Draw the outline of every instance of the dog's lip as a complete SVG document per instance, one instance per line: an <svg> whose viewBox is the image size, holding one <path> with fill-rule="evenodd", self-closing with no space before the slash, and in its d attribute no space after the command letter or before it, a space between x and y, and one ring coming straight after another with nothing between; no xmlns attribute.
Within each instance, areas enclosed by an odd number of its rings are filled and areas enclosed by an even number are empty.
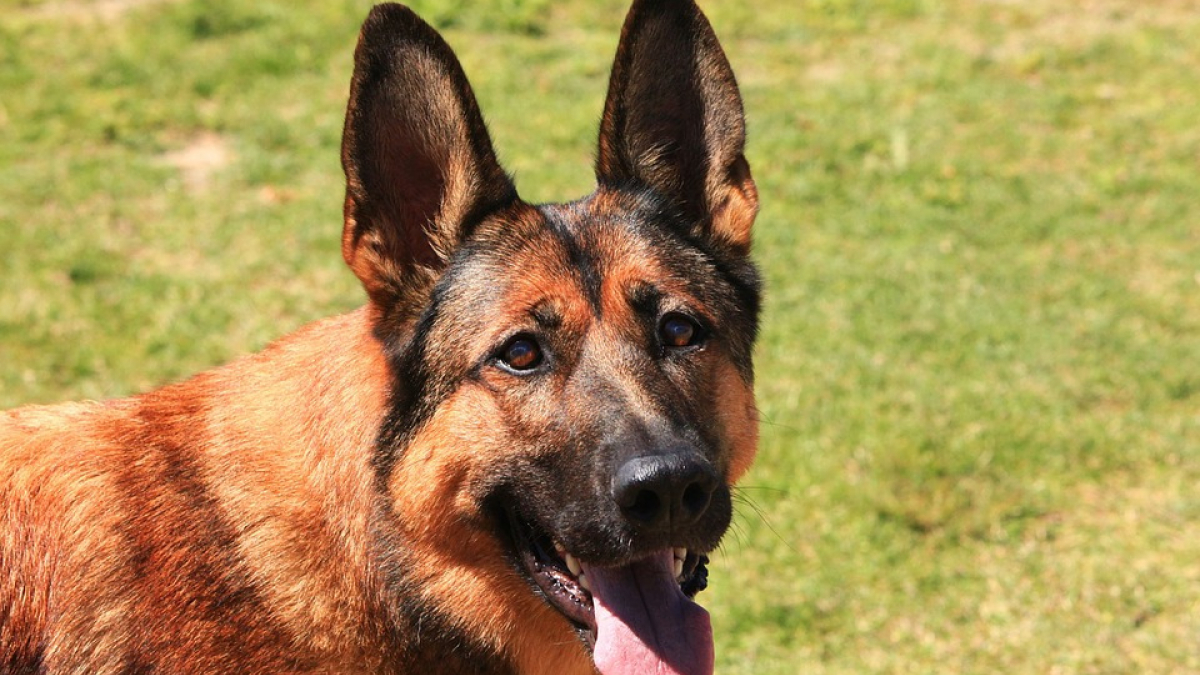
<svg viewBox="0 0 1200 675"><path fill-rule="evenodd" d="M593 601L585 574L579 569L573 572L572 567L579 567L580 561L552 536L541 531L530 521L512 509L504 509L514 555L520 572L535 586L552 607L569 620L589 650L595 647L597 625ZM677 579L684 594L691 599L707 586L707 556L680 547L674 548Z"/></svg>
<svg viewBox="0 0 1200 675"><path fill-rule="evenodd" d="M506 510L506 517L516 558L520 569L534 584L553 607L570 620L590 647L594 644L596 624L591 595L578 576L572 573L566 561L565 549L558 545L547 535L539 533L530 522L512 510Z"/></svg>

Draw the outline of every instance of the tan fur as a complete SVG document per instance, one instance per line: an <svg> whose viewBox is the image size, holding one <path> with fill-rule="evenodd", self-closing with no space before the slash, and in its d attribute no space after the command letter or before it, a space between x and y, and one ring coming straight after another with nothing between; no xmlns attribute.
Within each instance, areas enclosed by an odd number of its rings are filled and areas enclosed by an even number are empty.
<svg viewBox="0 0 1200 675"><path fill-rule="evenodd" d="M368 461L386 396L386 371L377 342L370 336L369 314L365 309L310 326L254 356L145 396L116 401L18 409L0 416L0 510L25 527L0 529L0 572L0 606L12 605L20 619L6 641L26 627L33 636L45 631L64 637L48 645L47 662L56 662L56 652L82 650L94 655L88 662L100 668L120 654L117 643L70 643L71 631L49 624L44 613L50 586L54 585L53 605L104 602L111 606L97 609L97 622L135 610L113 582L125 578L131 566L117 524L136 517L120 499L116 471L148 460L122 441L136 432L134 415L141 409L191 408L199 401L220 401L204 414L191 417L180 441L194 450L199 481L220 497L218 505L239 527L238 544L260 585L269 591L269 608L287 621L293 639L336 658L356 641L348 639L362 610L361 571L364 567L366 501L372 484ZM0 642L0 656L14 646Z"/></svg>

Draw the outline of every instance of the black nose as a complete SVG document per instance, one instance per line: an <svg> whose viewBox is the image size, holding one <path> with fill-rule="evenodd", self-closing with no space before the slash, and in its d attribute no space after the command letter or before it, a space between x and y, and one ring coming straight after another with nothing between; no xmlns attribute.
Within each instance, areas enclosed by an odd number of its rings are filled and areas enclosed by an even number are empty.
<svg viewBox="0 0 1200 675"><path fill-rule="evenodd" d="M625 462L617 471L614 492L615 499L627 519L637 526L649 529L684 526L696 522L707 510L719 481L712 467L699 456L691 453L678 453L636 457Z"/></svg>

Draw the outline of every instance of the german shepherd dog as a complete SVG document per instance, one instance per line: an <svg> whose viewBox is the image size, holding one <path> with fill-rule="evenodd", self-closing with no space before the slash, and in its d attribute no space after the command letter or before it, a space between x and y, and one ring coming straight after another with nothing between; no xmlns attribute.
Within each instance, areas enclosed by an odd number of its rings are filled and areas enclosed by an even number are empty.
<svg viewBox="0 0 1200 675"><path fill-rule="evenodd" d="M708 674L714 667L709 615L691 598L706 585L705 563L731 521L731 487L750 465L758 443L751 358L760 301L758 276L748 256L758 199L744 154L744 111L733 73L709 23L691 0L636 0L623 28L600 126L595 193L569 204L533 205L522 201L498 162L471 89L452 51L437 33L403 5L385 4L371 10L358 41L341 153L347 182L341 254L367 290L364 308L308 326L251 356L133 399L23 408L0 415L0 670L4 673L220 674L333 673Z"/></svg>

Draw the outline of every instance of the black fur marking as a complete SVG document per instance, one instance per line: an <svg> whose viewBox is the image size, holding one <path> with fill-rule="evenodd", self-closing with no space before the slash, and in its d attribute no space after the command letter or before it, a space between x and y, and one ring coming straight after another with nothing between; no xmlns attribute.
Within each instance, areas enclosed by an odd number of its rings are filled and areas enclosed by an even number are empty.
<svg viewBox="0 0 1200 675"><path fill-rule="evenodd" d="M388 659L384 670L395 675L428 671L429 664L438 663L437 675L517 675L515 668L507 659L506 655L473 639L436 608L422 602L418 581L410 579L407 572L413 566L405 558L405 548L399 535L388 523L388 507L381 504L371 522L373 558L380 562L385 597L374 599L374 616L383 617L380 636Z"/></svg>
<svg viewBox="0 0 1200 675"><path fill-rule="evenodd" d="M429 337L449 301L450 292L458 283L470 283L471 267L462 263L485 249L473 239L462 245L452 256L445 271L435 283L424 308L411 329L396 328L404 321L381 322L376 328L375 336L383 345L391 373L391 397L376 442L372 462L379 491L386 493L388 481L397 461L402 457L405 447L419 429L432 415L441 401L453 391L459 381L437 374L430 365ZM472 307L455 307L454 312L472 311ZM472 377L468 371L463 377Z"/></svg>
<svg viewBox="0 0 1200 675"><path fill-rule="evenodd" d="M543 329L552 330L560 328L563 321L562 317L557 308L550 304L546 303L540 303L530 311L532 317Z"/></svg>
<svg viewBox="0 0 1200 675"><path fill-rule="evenodd" d="M222 513L216 498L202 481L197 461L176 439L190 438L177 421L204 416L200 403L186 409L160 409L151 401L137 414L138 427L129 443L141 447L151 461L129 466L118 474L118 485L127 496L118 503L134 505L136 510L117 525L132 555L125 582L142 588L143 603L153 599L154 606L139 605L140 613L175 611L181 620L174 625L205 625L205 633L166 638L202 640L204 645L225 650L228 660L243 652L273 653L276 667L301 670L314 665L297 659L287 648L291 637L280 627L271 623L269 610L245 565L235 530ZM158 627L135 624L135 634L143 638L127 644L127 672L155 672L155 644L161 640L144 638ZM161 520L156 527L147 527L147 517ZM130 616L131 623L145 617Z"/></svg>
<svg viewBox="0 0 1200 675"><path fill-rule="evenodd" d="M628 300L632 308L644 317L650 319L657 319L659 314L663 295L662 291L652 284L648 283L640 283L635 285L627 291Z"/></svg>
<svg viewBox="0 0 1200 675"><path fill-rule="evenodd" d="M658 325L663 306L664 296L663 292L651 283L642 282L633 285L627 292L627 300L632 309L641 317L642 333L642 339L647 348L653 350L658 358L663 355L658 336Z"/></svg>
<svg viewBox="0 0 1200 675"><path fill-rule="evenodd" d="M120 671L121 675L155 675L161 672L154 664L144 660L138 655L130 655L125 658Z"/></svg>
<svg viewBox="0 0 1200 675"><path fill-rule="evenodd" d="M602 272L591 243L582 239L587 237L587 232L578 232L559 216L558 211L543 207L539 209L545 218L549 230L556 238L566 252L570 268L575 274L596 316L601 316L601 292L603 281Z"/></svg>
<svg viewBox="0 0 1200 675"><path fill-rule="evenodd" d="M378 489L386 495L388 480L406 442L432 412L432 408L421 403L430 378L428 370L423 361L426 339L438 313L436 297L417 322L408 338L377 332L376 337L384 344L391 373L392 385L386 413L378 434L372 459Z"/></svg>
<svg viewBox="0 0 1200 675"><path fill-rule="evenodd" d="M44 663L45 651L45 644L40 644L32 651L20 651L10 654L0 665L0 673L15 675L44 675L47 671ZM1 627L4 622L0 622Z"/></svg>

